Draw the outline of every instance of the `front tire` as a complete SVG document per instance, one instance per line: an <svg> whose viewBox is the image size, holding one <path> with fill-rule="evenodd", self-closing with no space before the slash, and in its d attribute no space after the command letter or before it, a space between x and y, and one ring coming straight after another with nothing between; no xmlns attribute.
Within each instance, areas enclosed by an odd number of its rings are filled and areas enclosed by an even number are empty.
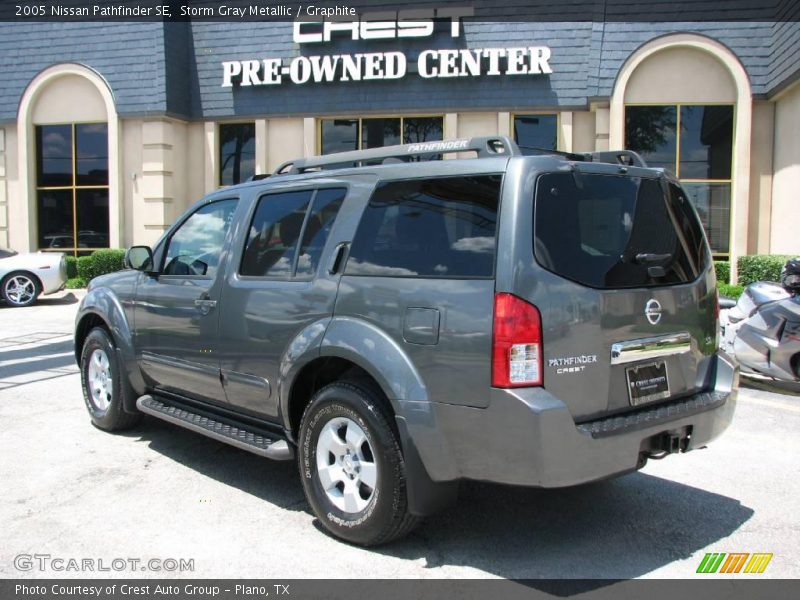
<svg viewBox="0 0 800 600"><path fill-rule="evenodd" d="M41 292L41 286L38 280L35 276L27 272L20 271L11 273L5 277L0 285L0 293L8 305L14 307L22 307L29 306L36 301Z"/></svg>
<svg viewBox="0 0 800 600"><path fill-rule="evenodd" d="M122 392L125 376L115 347L109 334L102 327L96 327L89 332L84 342L81 357L81 376L84 400L92 421L95 426L106 431L119 431L131 428L140 421L141 415L126 413L123 408Z"/></svg>
<svg viewBox="0 0 800 600"><path fill-rule="evenodd" d="M379 545L406 535L417 523L419 519L409 514L406 490L405 464L398 439L377 392L352 382L336 382L319 390L306 408L301 422L299 440L299 467L305 495L320 523L334 536L346 541L365 546Z"/></svg>

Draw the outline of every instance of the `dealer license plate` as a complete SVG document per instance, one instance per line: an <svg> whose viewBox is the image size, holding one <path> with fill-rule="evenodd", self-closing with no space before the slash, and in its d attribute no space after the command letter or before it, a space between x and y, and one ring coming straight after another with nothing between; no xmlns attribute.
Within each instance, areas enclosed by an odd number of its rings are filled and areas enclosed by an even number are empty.
<svg viewBox="0 0 800 600"><path fill-rule="evenodd" d="M670 394L666 363L662 361L633 366L626 368L626 372L630 405L635 406L668 398Z"/></svg>

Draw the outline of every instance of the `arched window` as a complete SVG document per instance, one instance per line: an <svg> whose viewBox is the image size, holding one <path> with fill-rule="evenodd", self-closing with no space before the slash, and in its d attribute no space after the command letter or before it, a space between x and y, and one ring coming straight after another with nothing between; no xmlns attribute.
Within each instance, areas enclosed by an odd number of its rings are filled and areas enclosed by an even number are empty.
<svg viewBox="0 0 800 600"><path fill-rule="evenodd" d="M20 165L20 182L30 198L23 209L28 225L28 249L66 252L77 256L88 254L97 249L117 246L121 243L119 199L121 186L119 180L119 126L112 93L104 79L94 71L82 65L58 64L44 70L31 81L21 99L18 120L20 156L28 157Z"/></svg>
<svg viewBox="0 0 800 600"><path fill-rule="evenodd" d="M623 146L642 154L650 166L667 168L680 179L698 211L715 255L734 257L742 253L746 245L746 221L749 185L748 158L751 111L751 95L747 75L735 55L716 40L694 34L671 34L648 42L630 56L620 70L611 100L611 121L616 124L610 132L610 144L615 147Z"/></svg>
<svg viewBox="0 0 800 600"><path fill-rule="evenodd" d="M37 238L39 249L65 251L76 255L87 254L96 249L109 247L109 208L108 131L107 122L35 125L36 162Z"/></svg>

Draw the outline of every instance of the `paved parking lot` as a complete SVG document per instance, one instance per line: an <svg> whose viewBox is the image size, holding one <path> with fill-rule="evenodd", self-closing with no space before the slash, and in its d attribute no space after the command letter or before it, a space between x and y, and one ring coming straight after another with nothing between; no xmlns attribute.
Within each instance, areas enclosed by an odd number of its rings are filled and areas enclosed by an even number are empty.
<svg viewBox="0 0 800 600"><path fill-rule="evenodd" d="M150 419L134 431L114 436L93 428L85 413L70 335L78 297L68 291L24 310L0 306L0 480L4 485L0 514L0 577L85 576L93 573L18 571L14 559L21 554L49 554L52 558L105 560L123 559L194 559L194 572L158 572L155 576L294 578L325 577L451 578L456 577L563 578L692 577L705 552L769 552L775 555L762 577L800 577L800 484L797 479L800 450L800 398L794 390L744 389L732 429L708 449L649 463L643 471L619 479L564 490L544 491L472 483L464 485L458 505L429 520L408 538L385 548L366 550L335 542L318 528L304 500L294 464L271 462ZM93 575L148 576L125 570Z"/></svg>

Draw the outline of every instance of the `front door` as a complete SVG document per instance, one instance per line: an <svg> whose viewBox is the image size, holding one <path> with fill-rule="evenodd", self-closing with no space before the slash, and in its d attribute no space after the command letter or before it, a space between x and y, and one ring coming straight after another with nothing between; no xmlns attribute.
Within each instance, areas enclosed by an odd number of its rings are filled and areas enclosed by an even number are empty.
<svg viewBox="0 0 800 600"><path fill-rule="evenodd" d="M161 271L154 275L143 274L137 289L135 315L137 336L136 341L141 367L150 384L156 389L211 402L225 402L225 396L220 379L219 360L216 349L218 330L220 292L225 253L231 220L237 203L237 199L226 199L205 204L189 215L168 239L162 255Z"/></svg>

